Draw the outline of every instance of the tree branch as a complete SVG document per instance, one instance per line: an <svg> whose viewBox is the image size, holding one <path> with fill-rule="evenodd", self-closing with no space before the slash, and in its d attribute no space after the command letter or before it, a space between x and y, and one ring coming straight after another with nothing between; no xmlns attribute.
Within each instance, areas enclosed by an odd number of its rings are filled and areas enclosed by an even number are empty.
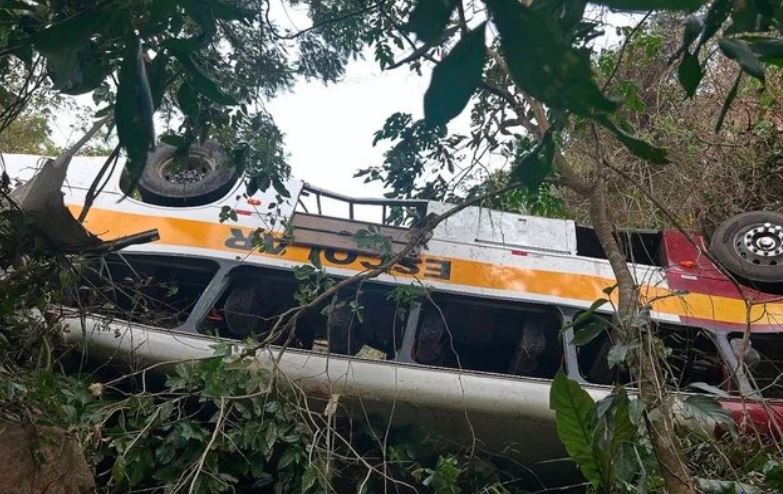
<svg viewBox="0 0 783 494"><path fill-rule="evenodd" d="M645 23L652 13L650 10L635 26L626 38L618 54L617 60L611 72L606 81L603 85L601 91L605 92L615 76L618 70L628 46L633 37L639 30L644 23Z"/></svg>
<svg viewBox="0 0 783 494"><path fill-rule="evenodd" d="M394 62L385 68L385 70L391 70L412 62L426 55L429 50L449 39L459 28L455 26L446 30L438 40L427 43L415 49L412 53L400 60Z"/></svg>

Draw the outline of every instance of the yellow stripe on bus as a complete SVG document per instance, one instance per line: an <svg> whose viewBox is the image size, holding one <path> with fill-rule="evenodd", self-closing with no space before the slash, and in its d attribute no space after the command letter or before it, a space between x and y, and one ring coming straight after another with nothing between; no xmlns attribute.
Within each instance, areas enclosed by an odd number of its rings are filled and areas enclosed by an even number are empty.
<svg viewBox="0 0 783 494"><path fill-rule="evenodd" d="M472 287L579 300L589 303L605 296L603 289L616 283L614 279L575 273L566 273L495 264L465 259L423 255L418 265L410 269L403 265L393 270L396 276L413 276L415 271L420 278ZM178 218L154 216L92 208L84 225L92 232L108 240L154 228L158 229L161 243L167 245L202 248L235 253L239 256L246 254L273 257L296 263L308 263L311 248L299 246L288 246L283 252L276 254L229 248L232 239L249 237L252 229L238 227L229 223L222 224ZM730 324L743 325L750 321L754 327L771 325L780 328L783 324L783 303L773 302L751 306L749 314L745 303L742 299L696 293L667 297L670 291L647 285L645 295L650 298L664 297L653 302L658 313ZM378 261L373 258L343 252L322 260L324 265L359 271ZM69 206L74 215L78 213L80 206Z"/></svg>

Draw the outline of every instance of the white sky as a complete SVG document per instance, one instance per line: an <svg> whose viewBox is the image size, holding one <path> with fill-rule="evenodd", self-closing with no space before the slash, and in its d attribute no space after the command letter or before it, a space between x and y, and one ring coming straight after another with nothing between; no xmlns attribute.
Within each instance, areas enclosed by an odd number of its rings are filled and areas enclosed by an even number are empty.
<svg viewBox="0 0 783 494"><path fill-rule="evenodd" d="M350 63L344 80L327 86L315 81L298 83L290 93L283 94L266 105L282 131L286 134L285 141L294 175L316 186L342 193L360 197L376 197L382 194L382 186L377 183L364 184L362 179L351 178L356 170L381 163L383 151L388 148L388 140L372 146L373 134L382 127L387 117L396 111L412 113L416 119L423 116L422 101L430 75L419 76L403 67L390 71L381 71L374 60L361 60Z"/></svg>

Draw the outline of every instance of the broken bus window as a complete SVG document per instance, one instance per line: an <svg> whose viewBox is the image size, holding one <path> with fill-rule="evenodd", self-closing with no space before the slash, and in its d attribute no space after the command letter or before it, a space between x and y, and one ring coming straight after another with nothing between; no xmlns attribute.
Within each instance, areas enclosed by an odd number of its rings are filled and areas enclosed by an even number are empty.
<svg viewBox="0 0 783 494"><path fill-rule="evenodd" d="M464 299L436 296L424 306L419 320L414 351L414 360L418 363L463 369L542 378L553 378L562 361L562 347L559 337L560 319L557 314L539 309L534 310L516 305L469 301Z"/></svg>
<svg viewBox="0 0 783 494"><path fill-rule="evenodd" d="M661 324L657 326L657 336L667 349L668 354L666 359L665 372L671 385L683 389L694 383L702 383L721 388L730 387L730 379L716 346L704 329ZM630 382L630 374L618 366L611 370L608 363L608 356L613 343L605 330L587 344L577 348L577 357L580 373L590 383L605 385L626 384ZM597 318L607 319L605 316L593 316Z"/></svg>
<svg viewBox="0 0 783 494"><path fill-rule="evenodd" d="M116 254L94 260L84 270L78 288L67 303L83 310L153 326L172 329L182 325L219 268L216 262L201 259L178 256L160 256L136 254Z"/></svg>

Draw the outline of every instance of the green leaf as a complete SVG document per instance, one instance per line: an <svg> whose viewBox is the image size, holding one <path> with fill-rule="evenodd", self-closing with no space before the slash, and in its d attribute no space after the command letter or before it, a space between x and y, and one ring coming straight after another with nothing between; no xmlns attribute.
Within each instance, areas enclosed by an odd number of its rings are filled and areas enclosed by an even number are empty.
<svg viewBox="0 0 783 494"><path fill-rule="evenodd" d="M608 130L632 153L638 157L654 164L667 164L669 161L665 149L654 146L644 140L629 134L615 125L608 117L602 115L595 119L604 126Z"/></svg>
<svg viewBox="0 0 783 494"><path fill-rule="evenodd" d="M285 469L294 464L299 462L301 456L299 450L295 447L290 447L285 450L278 463L277 468L278 472Z"/></svg>
<svg viewBox="0 0 783 494"><path fill-rule="evenodd" d="M708 1L706 0L597 0L590 2L599 5L604 5L612 9L618 10L641 11L657 10L686 11L690 12L698 9Z"/></svg>
<svg viewBox="0 0 783 494"><path fill-rule="evenodd" d="M560 27L566 32L577 32L585 26L580 24L585 16L585 11L588 2L585 0L537 0L529 3L531 8L539 11L546 15L556 18Z"/></svg>
<svg viewBox="0 0 783 494"><path fill-rule="evenodd" d="M783 39L762 39L750 43L750 48L759 58L762 62L780 67L783 67Z"/></svg>
<svg viewBox="0 0 783 494"><path fill-rule="evenodd" d="M492 19L500 34L500 49L507 63L513 80L524 92L555 109L568 110L579 115L591 117L598 113L613 112L619 105L605 96L594 81L590 60L586 51L575 49L553 17L528 7L516 0L486 0Z"/></svg>
<svg viewBox="0 0 783 494"><path fill-rule="evenodd" d="M168 79L170 74L168 68L170 58L163 53L159 53L147 66L147 74L149 81L150 89L154 107L157 109L160 105L165 92Z"/></svg>
<svg viewBox="0 0 783 494"><path fill-rule="evenodd" d="M593 340L606 330L606 326L596 321L595 321L576 331L570 343L571 344L577 346L584 346Z"/></svg>
<svg viewBox="0 0 783 494"><path fill-rule="evenodd" d="M577 317L572 320L570 324L566 325L566 328L571 327L580 327L584 325L592 320L594 316L594 312L599 308L609 302L609 300L604 298L600 298L595 300L588 309L578 314ZM604 324L606 321L602 320Z"/></svg>
<svg viewBox="0 0 783 494"><path fill-rule="evenodd" d="M123 457L116 458L117 459L112 467L111 472L112 479L115 483L119 485L123 485L125 480L126 467L125 462Z"/></svg>
<svg viewBox="0 0 783 494"><path fill-rule="evenodd" d="M512 169L510 173L509 180L511 183L518 182L522 184L527 191L534 194L538 192L545 179L551 175L553 170L553 166L554 144L552 132L547 132L539 143L518 162Z"/></svg>
<svg viewBox="0 0 783 494"><path fill-rule="evenodd" d="M593 454L600 466L599 471L602 476L601 483L605 488L616 484L616 468L619 456L623 451L623 446L633 439L635 429L630 419L630 409L628 396L624 388L620 387L612 397L604 413L600 414L594 432L592 443Z"/></svg>
<svg viewBox="0 0 783 494"><path fill-rule="evenodd" d="M728 17L732 10L732 0L715 0L710 6L704 18L703 25L704 25L696 52L697 55L703 45L716 34Z"/></svg>
<svg viewBox="0 0 783 494"><path fill-rule="evenodd" d="M703 76L703 72L697 55L686 52L678 67L678 77L680 84L685 91L686 97L691 98L695 93Z"/></svg>
<svg viewBox="0 0 783 494"><path fill-rule="evenodd" d="M569 455L579 466L586 479L597 485L601 478L593 453L592 440L595 427L595 403L588 393L575 381L568 378L561 368L553 380L550 392L550 408L555 411L557 432Z"/></svg>
<svg viewBox="0 0 783 494"><path fill-rule="evenodd" d="M187 38L175 38L166 40L162 45L165 48L169 50L176 55L180 59L188 57L191 52L197 51L206 46L208 44L199 35Z"/></svg>
<svg viewBox="0 0 783 494"><path fill-rule="evenodd" d="M186 82L183 82L177 92L176 97L179 108L186 117L195 118L199 115L199 106L197 94L193 89L191 85Z"/></svg>
<svg viewBox="0 0 783 494"><path fill-rule="evenodd" d="M311 490L316 484L318 480L318 471L316 467L311 464L305 470L302 476L301 484L301 488L300 492L304 494Z"/></svg>
<svg viewBox="0 0 783 494"><path fill-rule="evenodd" d="M256 179L251 177L248 181L246 187L246 193L248 196L252 196L259 191L259 188Z"/></svg>
<svg viewBox="0 0 783 494"><path fill-rule="evenodd" d="M425 120L432 126L444 125L459 114L465 107L476 88L480 84L484 65L486 59L485 36L485 22L465 35L449 53L433 70L432 79L424 97L424 106Z"/></svg>
<svg viewBox="0 0 783 494"><path fill-rule="evenodd" d="M739 85L741 81L743 73L739 72L730 90L725 99L720 111L715 127L715 133L718 133L721 129L723 125L724 121L733 102L737 95L738 91Z"/></svg>
<svg viewBox="0 0 783 494"><path fill-rule="evenodd" d="M122 63L120 68L117 93L115 105L115 118L119 140L126 152L128 158L126 166L128 172L131 189L135 186L144 168L149 150L154 146L155 138L152 97L146 74L145 64L143 59L141 46L137 37L133 35L127 39Z"/></svg>
<svg viewBox="0 0 783 494"><path fill-rule="evenodd" d="M647 108L645 102L640 98L639 89L634 82L625 80L617 82L617 91L624 96L624 105L628 109L638 113L645 113Z"/></svg>
<svg viewBox="0 0 783 494"><path fill-rule="evenodd" d="M225 2L217 0L210 0L209 5L215 18L230 20L248 20L254 18L257 13L253 10L247 9Z"/></svg>
<svg viewBox="0 0 783 494"><path fill-rule="evenodd" d="M616 392L616 398L608 414L604 416L609 420L614 422L614 429L611 438L612 447L615 454L619 452L619 448L623 443L632 441L635 432L635 428L630 418L630 400L624 387L620 387Z"/></svg>
<svg viewBox="0 0 783 494"><path fill-rule="evenodd" d="M255 476L257 480L253 484L253 488L259 488L264 487L270 485L274 482L274 478L269 472L263 472Z"/></svg>
<svg viewBox="0 0 783 494"><path fill-rule="evenodd" d="M737 62L744 72L761 81L764 82L765 78L765 70L763 65L752 51L750 47L746 42L736 39L720 39L718 44L722 52L729 58Z"/></svg>
<svg viewBox="0 0 783 494"><path fill-rule="evenodd" d="M607 355L607 362L610 369L612 369L625 362L626 360L628 351L634 347L628 345L622 344L614 344L610 349Z"/></svg>
<svg viewBox="0 0 783 494"><path fill-rule="evenodd" d="M646 305L642 307L634 314L630 324L632 328L637 328L639 329L647 327L651 324L651 309L649 305Z"/></svg>
<svg viewBox="0 0 783 494"><path fill-rule="evenodd" d="M207 98L216 103L224 105L236 105L237 101L233 97L222 90L214 81L204 74L202 70L193 62L189 55L184 55L175 51L177 58L187 71L188 81L191 86L198 92Z"/></svg>
<svg viewBox="0 0 783 494"><path fill-rule="evenodd" d="M209 7L210 2L202 0L183 0L181 4L188 16L198 25L201 30L203 38L207 40L212 38L217 32L214 15L212 11Z"/></svg>
<svg viewBox="0 0 783 494"><path fill-rule="evenodd" d="M771 12L768 11L769 4L769 0L746 0L744 1L732 1L733 7L733 12L731 16L732 23L726 29L723 34L726 35L750 32L765 32L771 23Z"/></svg>
<svg viewBox="0 0 783 494"><path fill-rule="evenodd" d="M413 10L406 26L407 29L415 34L422 41L426 43L431 43L437 41L440 36L444 31L448 23L450 17L457 4L457 0L418 0Z"/></svg>
<svg viewBox="0 0 783 494"><path fill-rule="evenodd" d="M692 43L699 37L704 27L704 21L703 17L696 15L691 15L686 18L684 25L683 38L681 49L683 51L687 51Z"/></svg>
<svg viewBox="0 0 783 494"><path fill-rule="evenodd" d="M631 483L636 478L640 470L640 464L636 450L636 445L631 442L623 443L615 457L615 461L613 465L615 481L619 483ZM643 492L640 488L639 492Z"/></svg>
<svg viewBox="0 0 783 494"><path fill-rule="evenodd" d="M185 144L185 140L180 136L173 134L169 134L167 135L161 136L160 141L166 144L179 148Z"/></svg>
<svg viewBox="0 0 783 494"><path fill-rule="evenodd" d="M73 50L51 52L47 54L47 72L53 84L53 88L58 90L65 94L76 95L87 93L98 87L108 75L110 69L93 47L89 43L81 47Z"/></svg>
<svg viewBox="0 0 783 494"><path fill-rule="evenodd" d="M106 7L85 10L68 18L56 21L46 28L32 35L30 40L38 50L47 54L72 51L84 45L90 37L109 25L109 21L112 15Z"/></svg>
<svg viewBox="0 0 783 494"><path fill-rule="evenodd" d="M712 423L723 425L733 432L735 424L729 412L721 407L718 401L714 397L699 394L690 396L684 400L684 412L687 417L699 423L713 424Z"/></svg>
<svg viewBox="0 0 783 494"><path fill-rule="evenodd" d="M713 385L708 384L704 382L699 381L690 383L686 386L688 390L697 390L697 392L703 392L713 396L721 397L725 397L729 396L727 392Z"/></svg>
<svg viewBox="0 0 783 494"><path fill-rule="evenodd" d="M762 469L768 484L779 491L783 492L783 465L780 461L768 460L764 465Z"/></svg>

